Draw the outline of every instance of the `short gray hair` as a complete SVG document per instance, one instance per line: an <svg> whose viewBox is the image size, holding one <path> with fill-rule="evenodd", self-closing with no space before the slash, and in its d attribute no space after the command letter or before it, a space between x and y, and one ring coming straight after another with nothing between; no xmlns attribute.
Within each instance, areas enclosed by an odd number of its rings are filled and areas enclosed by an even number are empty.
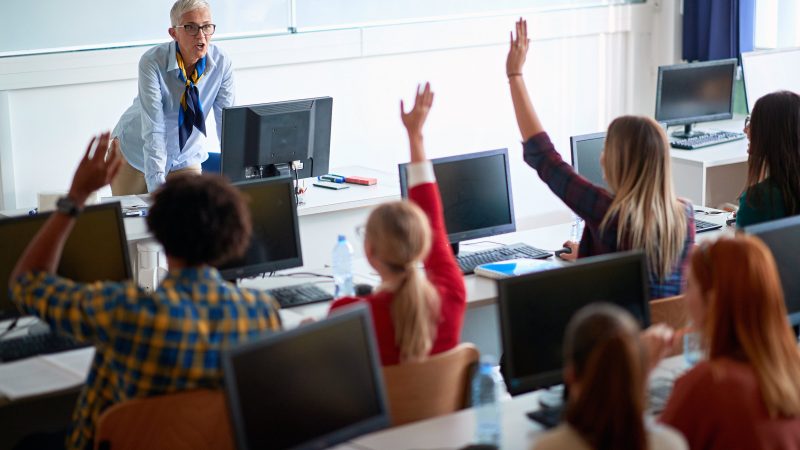
<svg viewBox="0 0 800 450"><path fill-rule="evenodd" d="M172 7L170 13L171 24L173 28L178 25L183 15L188 12L203 8L211 9L209 3L205 0L177 0Z"/></svg>

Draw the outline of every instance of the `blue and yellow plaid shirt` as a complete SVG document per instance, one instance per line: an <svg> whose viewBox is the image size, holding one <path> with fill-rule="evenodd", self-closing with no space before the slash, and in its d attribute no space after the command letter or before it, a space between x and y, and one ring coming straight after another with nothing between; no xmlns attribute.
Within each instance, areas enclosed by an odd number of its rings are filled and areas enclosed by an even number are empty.
<svg viewBox="0 0 800 450"><path fill-rule="evenodd" d="M37 316L50 325L53 330L95 344L96 352L88 377L73 414L73 425L67 440L68 448L92 448L94 428L101 413L110 406L130 399L198 388L220 388L222 379L221 360L222 350L281 327L277 304L263 291L242 289L224 281L216 269L207 267L172 270L155 292L147 294L134 283L97 282L89 284L79 283L44 272L22 274L13 287L13 298L26 312Z"/></svg>

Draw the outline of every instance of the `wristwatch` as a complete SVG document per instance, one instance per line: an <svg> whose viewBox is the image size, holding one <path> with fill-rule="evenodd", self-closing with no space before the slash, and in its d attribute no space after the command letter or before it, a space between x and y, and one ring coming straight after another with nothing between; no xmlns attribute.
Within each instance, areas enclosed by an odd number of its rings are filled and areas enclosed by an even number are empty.
<svg viewBox="0 0 800 450"><path fill-rule="evenodd" d="M59 198L56 204L56 210L61 213L73 218L78 216L82 212L82 208L78 207L78 206L73 200L66 196Z"/></svg>

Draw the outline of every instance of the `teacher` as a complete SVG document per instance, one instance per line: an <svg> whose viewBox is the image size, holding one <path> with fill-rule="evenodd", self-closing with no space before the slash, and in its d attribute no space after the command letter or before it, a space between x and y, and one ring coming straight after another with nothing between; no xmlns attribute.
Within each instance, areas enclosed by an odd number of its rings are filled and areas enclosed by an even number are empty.
<svg viewBox="0 0 800 450"><path fill-rule="evenodd" d="M174 41L158 45L146 51L139 61L138 94L132 104L122 116L113 131L113 147L119 146L125 160L111 185L113 195L131 195L152 192L169 177L187 174L200 174L201 163L209 157L204 147L207 114L213 107L217 128L217 134L221 139L222 109L233 105L234 87L230 58L209 41L215 30L209 3L204 0L177 0L170 11L171 26L168 31Z"/></svg>

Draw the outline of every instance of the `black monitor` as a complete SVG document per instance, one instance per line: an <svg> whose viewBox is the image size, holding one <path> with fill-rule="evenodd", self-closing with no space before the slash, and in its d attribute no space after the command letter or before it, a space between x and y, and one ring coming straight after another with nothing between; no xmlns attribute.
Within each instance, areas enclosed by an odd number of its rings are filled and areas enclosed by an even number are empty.
<svg viewBox="0 0 800 450"><path fill-rule="evenodd" d="M115 202L87 207L77 218L75 226L67 239L57 271L58 275L80 282L109 281L123 281L132 279L131 264L120 204ZM0 320L20 314L12 301L7 287L10 275L22 253L50 215L48 212L35 215L8 218L0 220Z"/></svg>
<svg viewBox="0 0 800 450"><path fill-rule="evenodd" d="M603 176L603 170L600 164L600 156L603 151L606 133L601 131L600 133L572 136L570 138L571 147L572 165L577 172L592 183L603 188L608 189L608 185Z"/></svg>
<svg viewBox="0 0 800 450"><path fill-rule="evenodd" d="M588 304L601 301L618 305L629 311L643 327L650 326L648 278L644 253L636 251L610 254L582 259L565 267L506 279L498 280L498 305L505 364L506 383L510 394L515 395L562 383L563 355L563 340L566 326L574 313Z"/></svg>
<svg viewBox="0 0 800 450"><path fill-rule="evenodd" d="M370 432L388 427L390 420L380 364L368 307L359 305L320 321L283 332L276 333L231 349L223 354L224 382L238 449L317 449L326 448Z"/></svg>
<svg viewBox="0 0 800 450"><path fill-rule="evenodd" d="M796 272L800 266L800 215L744 227L744 231L760 238L769 248L775 260L781 281L786 306L790 323L794 326L800 325L800 278Z"/></svg>
<svg viewBox="0 0 800 450"><path fill-rule="evenodd" d="M677 137L689 137L703 133L691 131L694 123L729 119L733 117L733 103L734 81L737 68L737 58L723 60L665 66L659 66L657 87L655 119L668 126L675 125L685 125L684 131L672 134Z"/></svg>
<svg viewBox="0 0 800 450"><path fill-rule="evenodd" d="M332 97L315 98L224 108L222 120L221 153L221 172L233 182L256 178L263 178L292 174L297 177L304 178L326 174L329 170L332 106Z"/></svg>
<svg viewBox="0 0 800 450"><path fill-rule="evenodd" d="M508 156L507 149L498 149L431 160L440 191L448 236L457 253L457 242L511 232L516 231ZM401 194L405 199L408 195L407 168L408 164L399 164L399 171Z"/></svg>
<svg viewBox="0 0 800 450"><path fill-rule="evenodd" d="M220 273L226 280L233 280L284 269L303 266L296 202L293 189L293 179L287 175L282 177L252 180L234 183L244 196L249 207L252 224L252 233L250 245L242 257L225 263L219 266Z"/></svg>

